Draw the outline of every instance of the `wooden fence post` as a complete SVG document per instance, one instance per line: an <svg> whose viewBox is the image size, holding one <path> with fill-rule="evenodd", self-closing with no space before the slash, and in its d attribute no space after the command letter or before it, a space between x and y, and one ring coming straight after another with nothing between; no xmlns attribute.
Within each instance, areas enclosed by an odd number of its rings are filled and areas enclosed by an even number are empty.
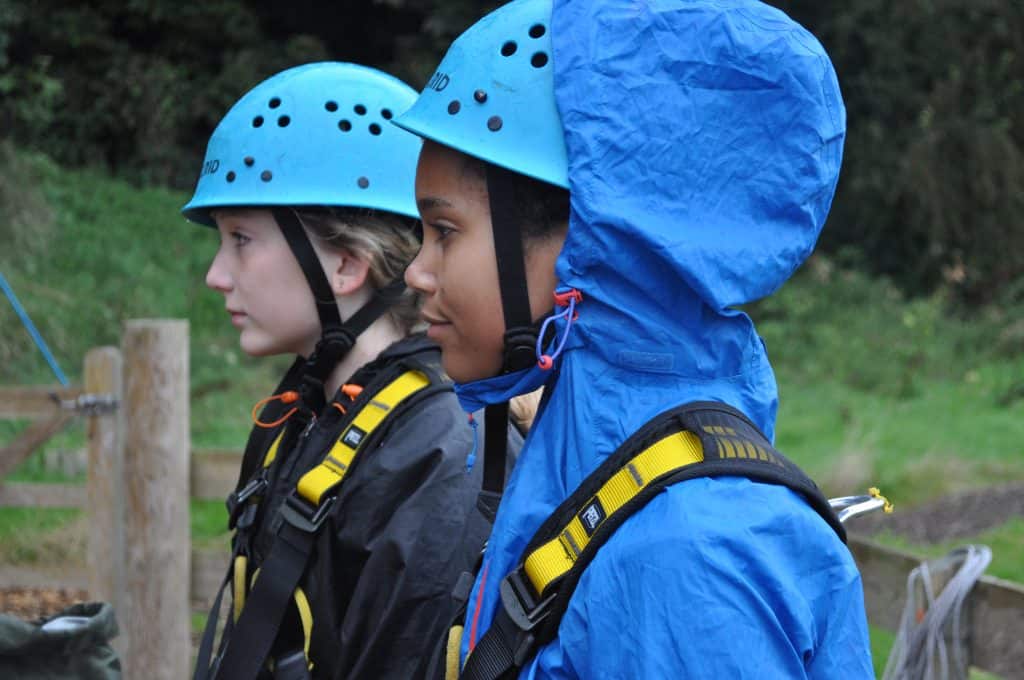
<svg viewBox="0 0 1024 680"><path fill-rule="evenodd" d="M124 382L126 527L126 613L122 623L130 632L123 665L124 677L178 680L189 676L191 655L189 595L190 591L189 470L190 445L188 375L188 322L180 320L139 320L126 322L122 343L125 366Z"/></svg>
<svg viewBox="0 0 1024 680"><path fill-rule="evenodd" d="M88 448L87 485L87 511L90 529L88 552L89 592L92 599L110 602L119 618L125 616L124 599L125 586L124 577L124 475L123 456L122 355L117 347L98 347L87 352L84 364L84 387L87 394L112 396L117 402L116 409L91 415L87 421ZM120 653L125 653L130 629L123 625L121 633L115 644Z"/></svg>

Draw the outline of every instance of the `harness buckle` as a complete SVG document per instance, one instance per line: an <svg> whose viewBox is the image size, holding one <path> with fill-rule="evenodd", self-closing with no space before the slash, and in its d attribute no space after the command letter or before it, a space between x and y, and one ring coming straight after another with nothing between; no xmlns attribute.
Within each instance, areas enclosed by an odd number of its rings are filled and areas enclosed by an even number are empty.
<svg viewBox="0 0 1024 680"><path fill-rule="evenodd" d="M520 567L511 572L500 584L500 596L503 604L512 621L523 631L530 631L542 622L548 614L550 606L558 591L553 592L543 599L539 599L533 595L533 587L525 578L523 569Z"/></svg>
<svg viewBox="0 0 1024 680"><path fill-rule="evenodd" d="M229 515L229 529L234 529L239 523L239 519L243 512L243 504L255 495L261 494L266 490L269 485L265 476L261 474L251 480L240 490L230 493L225 502Z"/></svg>
<svg viewBox="0 0 1024 680"><path fill-rule="evenodd" d="M294 492L287 497L280 509L280 513L283 520L293 527L306 533L315 534L326 519L337 497L333 495L326 497L317 507L300 498Z"/></svg>
<svg viewBox="0 0 1024 680"><path fill-rule="evenodd" d="M557 589L542 599L534 597L532 585L525 579L523 568L519 567L501 581L499 588L502 604L506 613L519 630L513 651L514 660L517 666L521 666L530 657L537 639L533 630L546 619L550 612L550 608L557 594Z"/></svg>

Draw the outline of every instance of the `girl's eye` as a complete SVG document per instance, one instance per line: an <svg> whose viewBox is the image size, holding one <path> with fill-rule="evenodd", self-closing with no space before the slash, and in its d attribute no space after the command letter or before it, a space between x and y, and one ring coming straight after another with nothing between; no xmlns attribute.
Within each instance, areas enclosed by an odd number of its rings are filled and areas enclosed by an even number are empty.
<svg viewBox="0 0 1024 680"><path fill-rule="evenodd" d="M438 241L443 241L456 230L441 224L432 223L428 226L435 232Z"/></svg>
<svg viewBox="0 0 1024 680"><path fill-rule="evenodd" d="M240 232L231 232L231 236L234 240L237 247L241 247L247 244L251 239L246 235Z"/></svg>

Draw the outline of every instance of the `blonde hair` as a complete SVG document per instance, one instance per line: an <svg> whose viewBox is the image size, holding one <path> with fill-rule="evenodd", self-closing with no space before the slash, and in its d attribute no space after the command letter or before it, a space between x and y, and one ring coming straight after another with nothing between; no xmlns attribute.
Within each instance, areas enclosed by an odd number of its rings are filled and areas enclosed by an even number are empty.
<svg viewBox="0 0 1024 680"><path fill-rule="evenodd" d="M370 209L319 207L295 208L296 216L307 229L329 246L346 250L366 260L369 265L368 280L373 289L378 290L403 277L405 269L417 254L420 244L417 232L417 221L393 213ZM419 317L420 295L408 287L386 313L404 335L416 331L422 324Z"/></svg>

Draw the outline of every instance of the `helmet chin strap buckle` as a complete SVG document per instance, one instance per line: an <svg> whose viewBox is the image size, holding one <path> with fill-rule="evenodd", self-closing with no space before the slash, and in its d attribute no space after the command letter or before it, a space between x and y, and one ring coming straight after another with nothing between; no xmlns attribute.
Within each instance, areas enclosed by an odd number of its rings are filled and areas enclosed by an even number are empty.
<svg viewBox="0 0 1024 680"><path fill-rule="evenodd" d="M324 385L328 375L342 358L351 350L356 341L355 334L349 329L342 327L334 327L325 331L305 365L299 390L303 403L314 411L318 411L324 400Z"/></svg>
<svg viewBox="0 0 1024 680"><path fill-rule="evenodd" d="M502 373L510 373L525 369L534 365L537 360L535 350L539 329L536 325L522 327L517 327L507 330L504 335L503 364Z"/></svg>

